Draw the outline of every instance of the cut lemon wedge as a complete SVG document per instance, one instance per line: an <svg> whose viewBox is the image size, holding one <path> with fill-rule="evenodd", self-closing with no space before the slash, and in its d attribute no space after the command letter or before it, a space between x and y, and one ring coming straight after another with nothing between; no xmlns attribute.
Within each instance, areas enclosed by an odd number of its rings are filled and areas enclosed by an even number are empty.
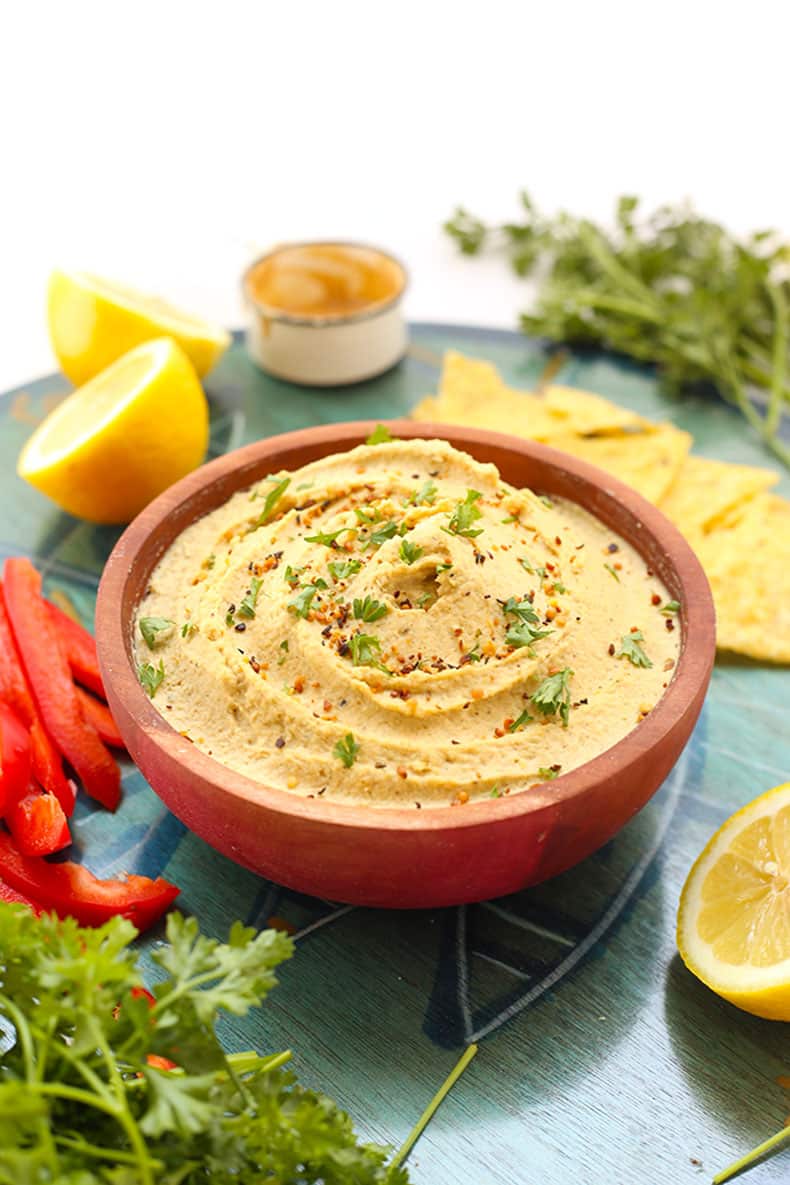
<svg viewBox="0 0 790 1185"><path fill-rule="evenodd" d="M152 499L203 461L208 442L208 409L205 396L191 362L173 339L161 338L134 349L63 400L39 426L23 448L17 467L18 475L55 501L64 510L95 523L127 523Z"/></svg>
<svg viewBox="0 0 790 1185"><path fill-rule="evenodd" d="M682 893L678 918L677 939L681 958L692 972L719 995L748 1012L770 1019L790 1020L790 782L765 793L729 818L711 839L690 872Z"/></svg>
<svg viewBox="0 0 790 1185"><path fill-rule="evenodd" d="M230 344L231 336L223 328L188 315L160 300L85 273L56 271L50 277L48 295L48 321L52 346L64 374L77 386L88 381L129 350L147 341L163 336L173 337L191 360L198 374L202 376L210 369Z"/></svg>

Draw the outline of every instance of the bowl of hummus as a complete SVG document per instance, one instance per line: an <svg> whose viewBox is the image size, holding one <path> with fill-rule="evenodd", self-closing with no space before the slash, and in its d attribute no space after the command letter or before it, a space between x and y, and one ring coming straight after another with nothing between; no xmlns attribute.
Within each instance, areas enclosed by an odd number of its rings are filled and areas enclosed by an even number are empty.
<svg viewBox="0 0 790 1185"><path fill-rule="evenodd" d="M515 891L571 867L609 839L654 794L682 751L703 703L714 657L714 616L708 584L689 546L657 509L605 473L544 446L494 433L439 424L329 425L260 441L202 467L159 497L126 530L107 564L98 595L96 637L110 705L132 756L159 796L187 826L236 861L288 887L340 901L378 906L425 907L472 901Z"/></svg>

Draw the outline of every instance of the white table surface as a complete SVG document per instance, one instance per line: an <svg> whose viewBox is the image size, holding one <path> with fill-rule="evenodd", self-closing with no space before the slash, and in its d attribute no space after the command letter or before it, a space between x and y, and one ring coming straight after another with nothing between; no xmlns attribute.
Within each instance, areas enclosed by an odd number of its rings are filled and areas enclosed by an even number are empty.
<svg viewBox="0 0 790 1185"><path fill-rule="evenodd" d="M238 273L256 251L285 238L348 236L388 246L406 261L413 276L406 309L412 318L512 326L529 292L497 259L473 263L460 258L439 227L458 201L491 220L514 216L518 188L524 184L543 205L605 218L619 192L637 192L651 204L690 196L700 209L740 230L771 224L790 232L787 97L790 10L779 0L736 4L667 0L658 7L615 2L512 3L308 2L137 0L134 5L28 0L0 14L0 325L0 391L53 368L44 317L45 280L52 265L82 268L139 286L232 326L241 323Z"/></svg>

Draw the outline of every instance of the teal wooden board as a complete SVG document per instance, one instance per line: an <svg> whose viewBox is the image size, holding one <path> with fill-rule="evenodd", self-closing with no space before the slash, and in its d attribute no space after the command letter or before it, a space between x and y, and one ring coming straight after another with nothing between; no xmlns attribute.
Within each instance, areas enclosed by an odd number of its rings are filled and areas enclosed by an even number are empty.
<svg viewBox="0 0 790 1185"><path fill-rule="evenodd" d="M552 882L496 902L464 908L410 913L351 909L286 891L239 868L184 830L130 764L124 772L125 801L115 817L80 801L76 829L78 851L100 875L122 870L166 875L182 886L181 906L219 936L236 916L261 927L274 915L295 928L298 951L265 1009L222 1030L230 1048L293 1049L300 1076L341 1100L367 1138L399 1144L466 1042L480 1039L481 1051L420 1142L409 1164L416 1185L616 1185L696 1184L783 1125L790 1103L775 1078L790 1073L790 1026L753 1019L719 1000L686 973L675 952L674 923L679 891L693 860L721 820L760 792L790 777L789 672L734 659L717 663L700 722L679 764L646 809L599 854ZM435 388L442 350L450 346L494 361L514 386L532 386L547 362L543 349L514 333L415 324L409 356L398 368L374 381L327 393L300 389L264 376L251 365L237 342L207 383L212 412L212 456L266 435L322 422L399 416ZM63 589L90 623L98 578L119 531L92 527L69 517L13 476L15 458L27 434L67 384L53 375L0 398L0 552L31 554L44 572L47 587ZM648 416L669 419L694 433L698 452L751 465L772 463L733 411L713 398L674 402L661 393L651 372L607 355L581 355L568 358L557 380L600 392ZM753 1185L777 1185L790 1179L790 1151L752 1172Z"/></svg>

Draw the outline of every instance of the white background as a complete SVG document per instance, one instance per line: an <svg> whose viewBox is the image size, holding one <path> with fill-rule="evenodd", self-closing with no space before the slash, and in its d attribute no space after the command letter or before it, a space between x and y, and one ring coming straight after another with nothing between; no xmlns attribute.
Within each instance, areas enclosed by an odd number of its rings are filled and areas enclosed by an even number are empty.
<svg viewBox="0 0 790 1185"><path fill-rule="evenodd" d="M499 2L232 0L110 0L7 1L0 11L0 390L53 368L44 319L46 275L54 264L83 268L140 286L235 327L241 322L237 276L255 251L283 239L343 235L388 246L403 258L413 274L407 309L410 317L512 326L529 293L497 260L478 263L459 258L439 227L459 201L490 220L513 216L522 184L545 206L605 217L619 192L638 192L650 203L689 197L706 213L742 230L773 224L790 233L790 10L783 0L753 2Z"/></svg>

